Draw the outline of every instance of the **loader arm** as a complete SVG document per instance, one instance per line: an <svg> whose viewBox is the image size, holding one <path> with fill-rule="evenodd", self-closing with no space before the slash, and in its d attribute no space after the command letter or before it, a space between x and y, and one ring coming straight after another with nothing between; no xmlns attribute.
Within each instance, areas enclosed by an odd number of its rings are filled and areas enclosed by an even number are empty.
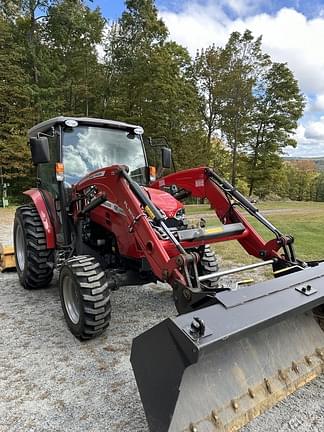
<svg viewBox="0 0 324 432"><path fill-rule="evenodd" d="M92 172L76 185L76 199L77 207L74 213L76 218L90 212L92 221L101 224L105 217L102 209L97 210L106 199L113 202L122 209L124 228L129 234L134 235L136 242L145 256L153 272L158 279L170 283L174 291L175 302L178 312L183 313L213 304L219 303L215 295L220 289L208 290L204 289L204 276L198 276L199 253L192 252L205 244L237 239L248 253L262 260L266 266L272 264L275 269L303 268L291 260L293 253L279 254L280 247L285 247L289 239L284 236L264 218L258 212L246 199L217 176L212 170L203 167L184 171L162 178L151 186L160 188L175 185L193 196L208 199L214 209L219 220L224 224L222 229L206 230L200 228L172 231L165 225L165 217L150 199L147 193L127 174L127 167L118 165ZM259 219L277 236L274 240L267 242L261 237L237 208L238 203ZM96 190L90 201L82 199L84 192L91 187ZM161 239L160 232L164 233ZM264 265L260 263L253 266Z"/></svg>
<svg viewBox="0 0 324 432"><path fill-rule="evenodd" d="M152 183L150 187L161 189L174 186L181 190L185 191L186 195L208 200L215 212L218 218L224 225L241 222L244 226L247 234L237 239L244 249L251 255L264 260L272 258L278 258L283 259L292 265L296 265L295 255L293 249L293 238L290 236L285 236L264 217L259 212L251 203L230 184L219 176L209 168L203 167L190 169L171 174L160 179ZM267 243L248 221L246 217L237 209L238 205L245 210L275 234L275 238ZM283 247L283 255L278 252Z"/></svg>

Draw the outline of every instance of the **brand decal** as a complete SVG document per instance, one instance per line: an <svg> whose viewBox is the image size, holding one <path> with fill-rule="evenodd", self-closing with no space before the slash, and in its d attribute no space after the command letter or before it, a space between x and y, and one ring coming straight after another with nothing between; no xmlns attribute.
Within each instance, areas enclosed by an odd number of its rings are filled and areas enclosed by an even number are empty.
<svg viewBox="0 0 324 432"><path fill-rule="evenodd" d="M86 178L87 180L94 179L99 177L103 177L105 175L105 171L101 171L90 175Z"/></svg>
<svg viewBox="0 0 324 432"><path fill-rule="evenodd" d="M204 187L204 179L199 179L195 180L195 186L198 187Z"/></svg>
<svg viewBox="0 0 324 432"><path fill-rule="evenodd" d="M106 201L100 205L118 214L124 215L125 217L125 213L123 209L121 208L116 204L109 201Z"/></svg>

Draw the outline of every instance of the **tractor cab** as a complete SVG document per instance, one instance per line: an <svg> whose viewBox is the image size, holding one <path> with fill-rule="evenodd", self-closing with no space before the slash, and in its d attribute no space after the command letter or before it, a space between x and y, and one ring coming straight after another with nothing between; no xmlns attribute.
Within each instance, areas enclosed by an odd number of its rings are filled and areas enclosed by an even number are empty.
<svg viewBox="0 0 324 432"><path fill-rule="evenodd" d="M132 180L145 189L152 199L173 223L178 214L183 213L183 205L173 197L161 191L148 188L149 183L156 180L157 171L161 176L165 169L171 169L171 152L165 140L155 143L151 139L143 140L143 128L139 126L110 120L89 118L56 117L39 124L29 130L29 140L32 158L37 170L37 188L51 213L58 241L66 245L71 243L71 225L69 216L73 213L71 206L76 201L75 192L78 184L88 178L93 179L101 174L104 168L120 165L128 166L128 174ZM161 162L159 166L150 166L148 159L154 163ZM161 153L158 158L157 152ZM90 195L87 200L91 199Z"/></svg>
<svg viewBox="0 0 324 432"><path fill-rule="evenodd" d="M30 143L33 161L37 168L37 175L39 186L43 187L57 195L59 191L58 182L64 177L64 187L68 188L77 183L89 173L104 167L120 164L128 166L131 178L141 185L147 185L150 181L155 179L155 167L150 167L142 136L144 131L142 127L125 123L102 119L84 118L57 117L34 126L29 132ZM161 154L164 168L171 168L171 150L163 144ZM150 155L156 153L151 141L146 141L151 148L149 152Z"/></svg>

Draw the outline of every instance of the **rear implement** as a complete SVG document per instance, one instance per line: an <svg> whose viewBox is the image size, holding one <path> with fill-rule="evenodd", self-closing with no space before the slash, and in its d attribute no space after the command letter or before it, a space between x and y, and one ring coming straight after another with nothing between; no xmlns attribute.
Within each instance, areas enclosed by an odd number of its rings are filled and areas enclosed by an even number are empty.
<svg viewBox="0 0 324 432"><path fill-rule="evenodd" d="M11 246L3 246L0 242L0 271L6 271L4 270L12 269L16 267L14 252L14 248Z"/></svg>
<svg viewBox="0 0 324 432"><path fill-rule="evenodd" d="M133 343L131 360L150 429L155 432L194 432L235 431L279 401L317 376L324 371L324 333L318 322L324 316L319 308L314 318L312 310L324 303L324 263L312 268L237 291L218 293L217 297L220 303L173 319L168 319L136 338Z"/></svg>

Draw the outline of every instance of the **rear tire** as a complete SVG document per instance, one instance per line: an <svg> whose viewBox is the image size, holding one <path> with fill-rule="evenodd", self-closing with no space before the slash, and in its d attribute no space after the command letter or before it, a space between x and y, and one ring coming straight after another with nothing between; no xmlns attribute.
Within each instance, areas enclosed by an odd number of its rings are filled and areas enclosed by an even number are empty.
<svg viewBox="0 0 324 432"><path fill-rule="evenodd" d="M204 252L198 265L198 270L199 276L202 276L217 272L219 271L219 266L217 257L214 251L212 250L210 245L206 245L204 251ZM218 282L219 278L218 277L206 280L203 283L207 289L218 289Z"/></svg>
<svg viewBox="0 0 324 432"><path fill-rule="evenodd" d="M46 237L43 225L34 204L30 204L19 207L16 211L14 225L14 239L16 266L19 279L22 286L26 289L37 289L47 287L50 283L53 277L54 257L54 250L46 247Z"/></svg>
<svg viewBox="0 0 324 432"><path fill-rule="evenodd" d="M66 261L62 267L60 273L59 286L61 302L62 307L67 324L72 334L80 340L85 340L94 338L103 333L109 325L111 317L111 307L110 298L111 288L114 284L108 282L106 276L97 260L91 256L84 255L71 258Z"/></svg>

